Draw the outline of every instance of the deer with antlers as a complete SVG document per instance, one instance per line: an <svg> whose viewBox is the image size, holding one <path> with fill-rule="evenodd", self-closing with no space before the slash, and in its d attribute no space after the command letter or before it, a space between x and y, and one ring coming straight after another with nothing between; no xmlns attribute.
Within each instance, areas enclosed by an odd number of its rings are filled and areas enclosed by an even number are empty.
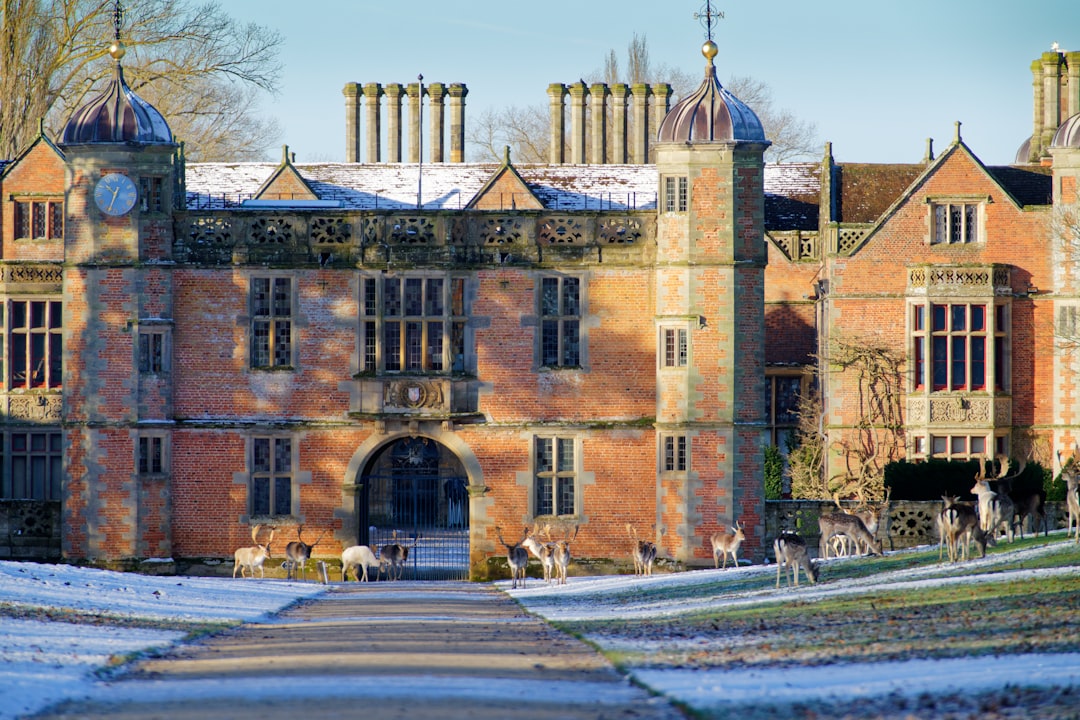
<svg viewBox="0 0 1080 720"><path fill-rule="evenodd" d="M270 547L275 531L271 528L270 536L265 543L260 543L258 538L262 525L257 523L250 532L255 546L239 548L234 552L234 568L233 577L236 577L237 570L240 570L241 578L245 577L244 571L247 570L249 574L247 577L254 578L255 567L259 569L260 577L265 579L264 568L265 561L271 557Z"/></svg>
<svg viewBox="0 0 1080 720"><path fill-rule="evenodd" d="M306 562L311 556L311 552L326 534L325 530L314 542L309 544L303 541L302 536L303 525L297 525L298 540L287 543L285 550L287 568L287 579L295 581L297 568L301 569L301 579L306 580Z"/></svg>
<svg viewBox="0 0 1080 720"><path fill-rule="evenodd" d="M506 543L501 534L501 528L496 526L497 537L507 550L507 556L512 578L512 589L516 589L519 577L523 588L525 587L525 577L528 560L528 551L521 545L529 535L529 528L525 527L522 540L517 543L513 544Z"/></svg>
<svg viewBox="0 0 1080 720"><path fill-rule="evenodd" d="M985 457L980 457L980 471L970 492L978 497L980 527L991 540L995 538L998 531L1003 528L1007 539L1011 543L1014 538L1014 524L1015 506L1007 494L995 492L990 487L986 474ZM1009 477L1010 460L1004 455L998 457L1000 465L998 480L1007 477L1014 478L1023 470L1025 463L1021 462L1020 471Z"/></svg>
<svg viewBox="0 0 1080 720"><path fill-rule="evenodd" d="M557 572L557 584L561 585L565 585L567 581L567 574L568 566L571 560L570 545L576 538L579 530L579 526L575 526L573 536L565 538L555 541L554 546L553 557Z"/></svg>
<svg viewBox="0 0 1080 720"><path fill-rule="evenodd" d="M555 547L550 538L551 525L547 523L541 531L537 523L534 523L532 531L527 533L521 544L525 548L540 561L543 571L543 577L546 584L551 582L555 567L554 551ZM538 539L542 532L548 542L542 542Z"/></svg>
<svg viewBox="0 0 1080 720"><path fill-rule="evenodd" d="M402 576L408 560L409 547L402 543L398 542L398 532L395 528L391 534L391 542L382 546L379 551L378 568L378 574L380 578L385 567L388 577L392 581L399 580Z"/></svg>
<svg viewBox="0 0 1080 720"><path fill-rule="evenodd" d="M626 528L629 535L633 541L632 554L635 566L635 574L648 576L652 574L653 566L657 553L657 548L654 542L638 538L636 530L632 524L627 523Z"/></svg>
<svg viewBox="0 0 1080 720"><path fill-rule="evenodd" d="M720 557L723 556L723 569L726 569L727 558L730 553L734 567L738 567L738 550L745 538L744 530L740 523L736 520L733 533L723 532L715 533L710 537L714 560L714 569L720 569Z"/></svg>

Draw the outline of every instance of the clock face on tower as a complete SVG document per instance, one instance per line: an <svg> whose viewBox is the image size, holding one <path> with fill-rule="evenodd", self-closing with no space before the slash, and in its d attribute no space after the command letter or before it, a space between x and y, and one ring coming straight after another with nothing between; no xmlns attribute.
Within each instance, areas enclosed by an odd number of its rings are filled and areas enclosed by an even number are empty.
<svg viewBox="0 0 1080 720"><path fill-rule="evenodd" d="M139 195L135 184L128 176L117 173L109 173L100 178L94 190L95 203L103 213L113 216L120 216L129 212L134 206Z"/></svg>

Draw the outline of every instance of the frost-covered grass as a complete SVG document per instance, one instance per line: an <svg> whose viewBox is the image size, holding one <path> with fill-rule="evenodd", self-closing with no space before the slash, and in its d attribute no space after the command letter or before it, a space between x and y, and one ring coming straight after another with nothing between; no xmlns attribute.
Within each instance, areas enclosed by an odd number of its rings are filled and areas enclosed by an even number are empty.
<svg viewBox="0 0 1080 720"><path fill-rule="evenodd" d="M957 564L939 563L937 546L888 553L884 556L821 561L819 584L776 588L776 565L643 577L573 578L567 587L553 587L537 582L511 593L529 610L594 644L621 668L641 682L709 716L800 716L799 703L808 703L819 718L853 714L888 717L891 710L917 708L919 717L938 717L927 697L957 712L985 712L987 708L967 707L962 699L973 689L988 703L1016 695L1017 687L1035 686L1018 717L1055 716L1052 709L1042 716L1032 704L1041 696L1045 709L1080 700L1080 639L1072 629L1080 626L1080 547L1059 534L993 547L987 557Z"/></svg>

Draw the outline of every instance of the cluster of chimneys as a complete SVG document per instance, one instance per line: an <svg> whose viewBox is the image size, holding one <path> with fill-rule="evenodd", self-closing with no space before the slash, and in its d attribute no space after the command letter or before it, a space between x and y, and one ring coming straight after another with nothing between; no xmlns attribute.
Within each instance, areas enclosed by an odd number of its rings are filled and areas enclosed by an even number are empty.
<svg viewBox="0 0 1080 720"><path fill-rule="evenodd" d="M548 162L555 164L644 164L650 162L651 141L670 108L672 89L669 84L590 84L581 81L569 85L553 84L548 87L550 114L550 142ZM402 116L403 98L408 98L408 163L420 163L424 140L421 134L424 95L429 99L428 157L432 163L464 163L465 126L464 121L465 98L468 91L464 84L363 84L347 83L343 89L346 109L346 162L361 162L361 139L362 123L366 142L365 163L399 163L404 161ZM445 151L445 116L448 105L450 117L448 160ZM384 97L386 108L385 153L382 126ZM569 120L569 138L567 134L567 116Z"/></svg>

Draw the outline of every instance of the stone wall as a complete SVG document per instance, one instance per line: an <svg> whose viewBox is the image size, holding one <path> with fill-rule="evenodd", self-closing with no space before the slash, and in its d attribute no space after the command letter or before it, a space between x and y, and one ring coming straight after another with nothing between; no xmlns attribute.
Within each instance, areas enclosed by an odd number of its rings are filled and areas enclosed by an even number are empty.
<svg viewBox="0 0 1080 720"><path fill-rule="evenodd" d="M0 502L0 560L59 561L61 556L61 503L57 501L20 501L6 500Z"/></svg>

